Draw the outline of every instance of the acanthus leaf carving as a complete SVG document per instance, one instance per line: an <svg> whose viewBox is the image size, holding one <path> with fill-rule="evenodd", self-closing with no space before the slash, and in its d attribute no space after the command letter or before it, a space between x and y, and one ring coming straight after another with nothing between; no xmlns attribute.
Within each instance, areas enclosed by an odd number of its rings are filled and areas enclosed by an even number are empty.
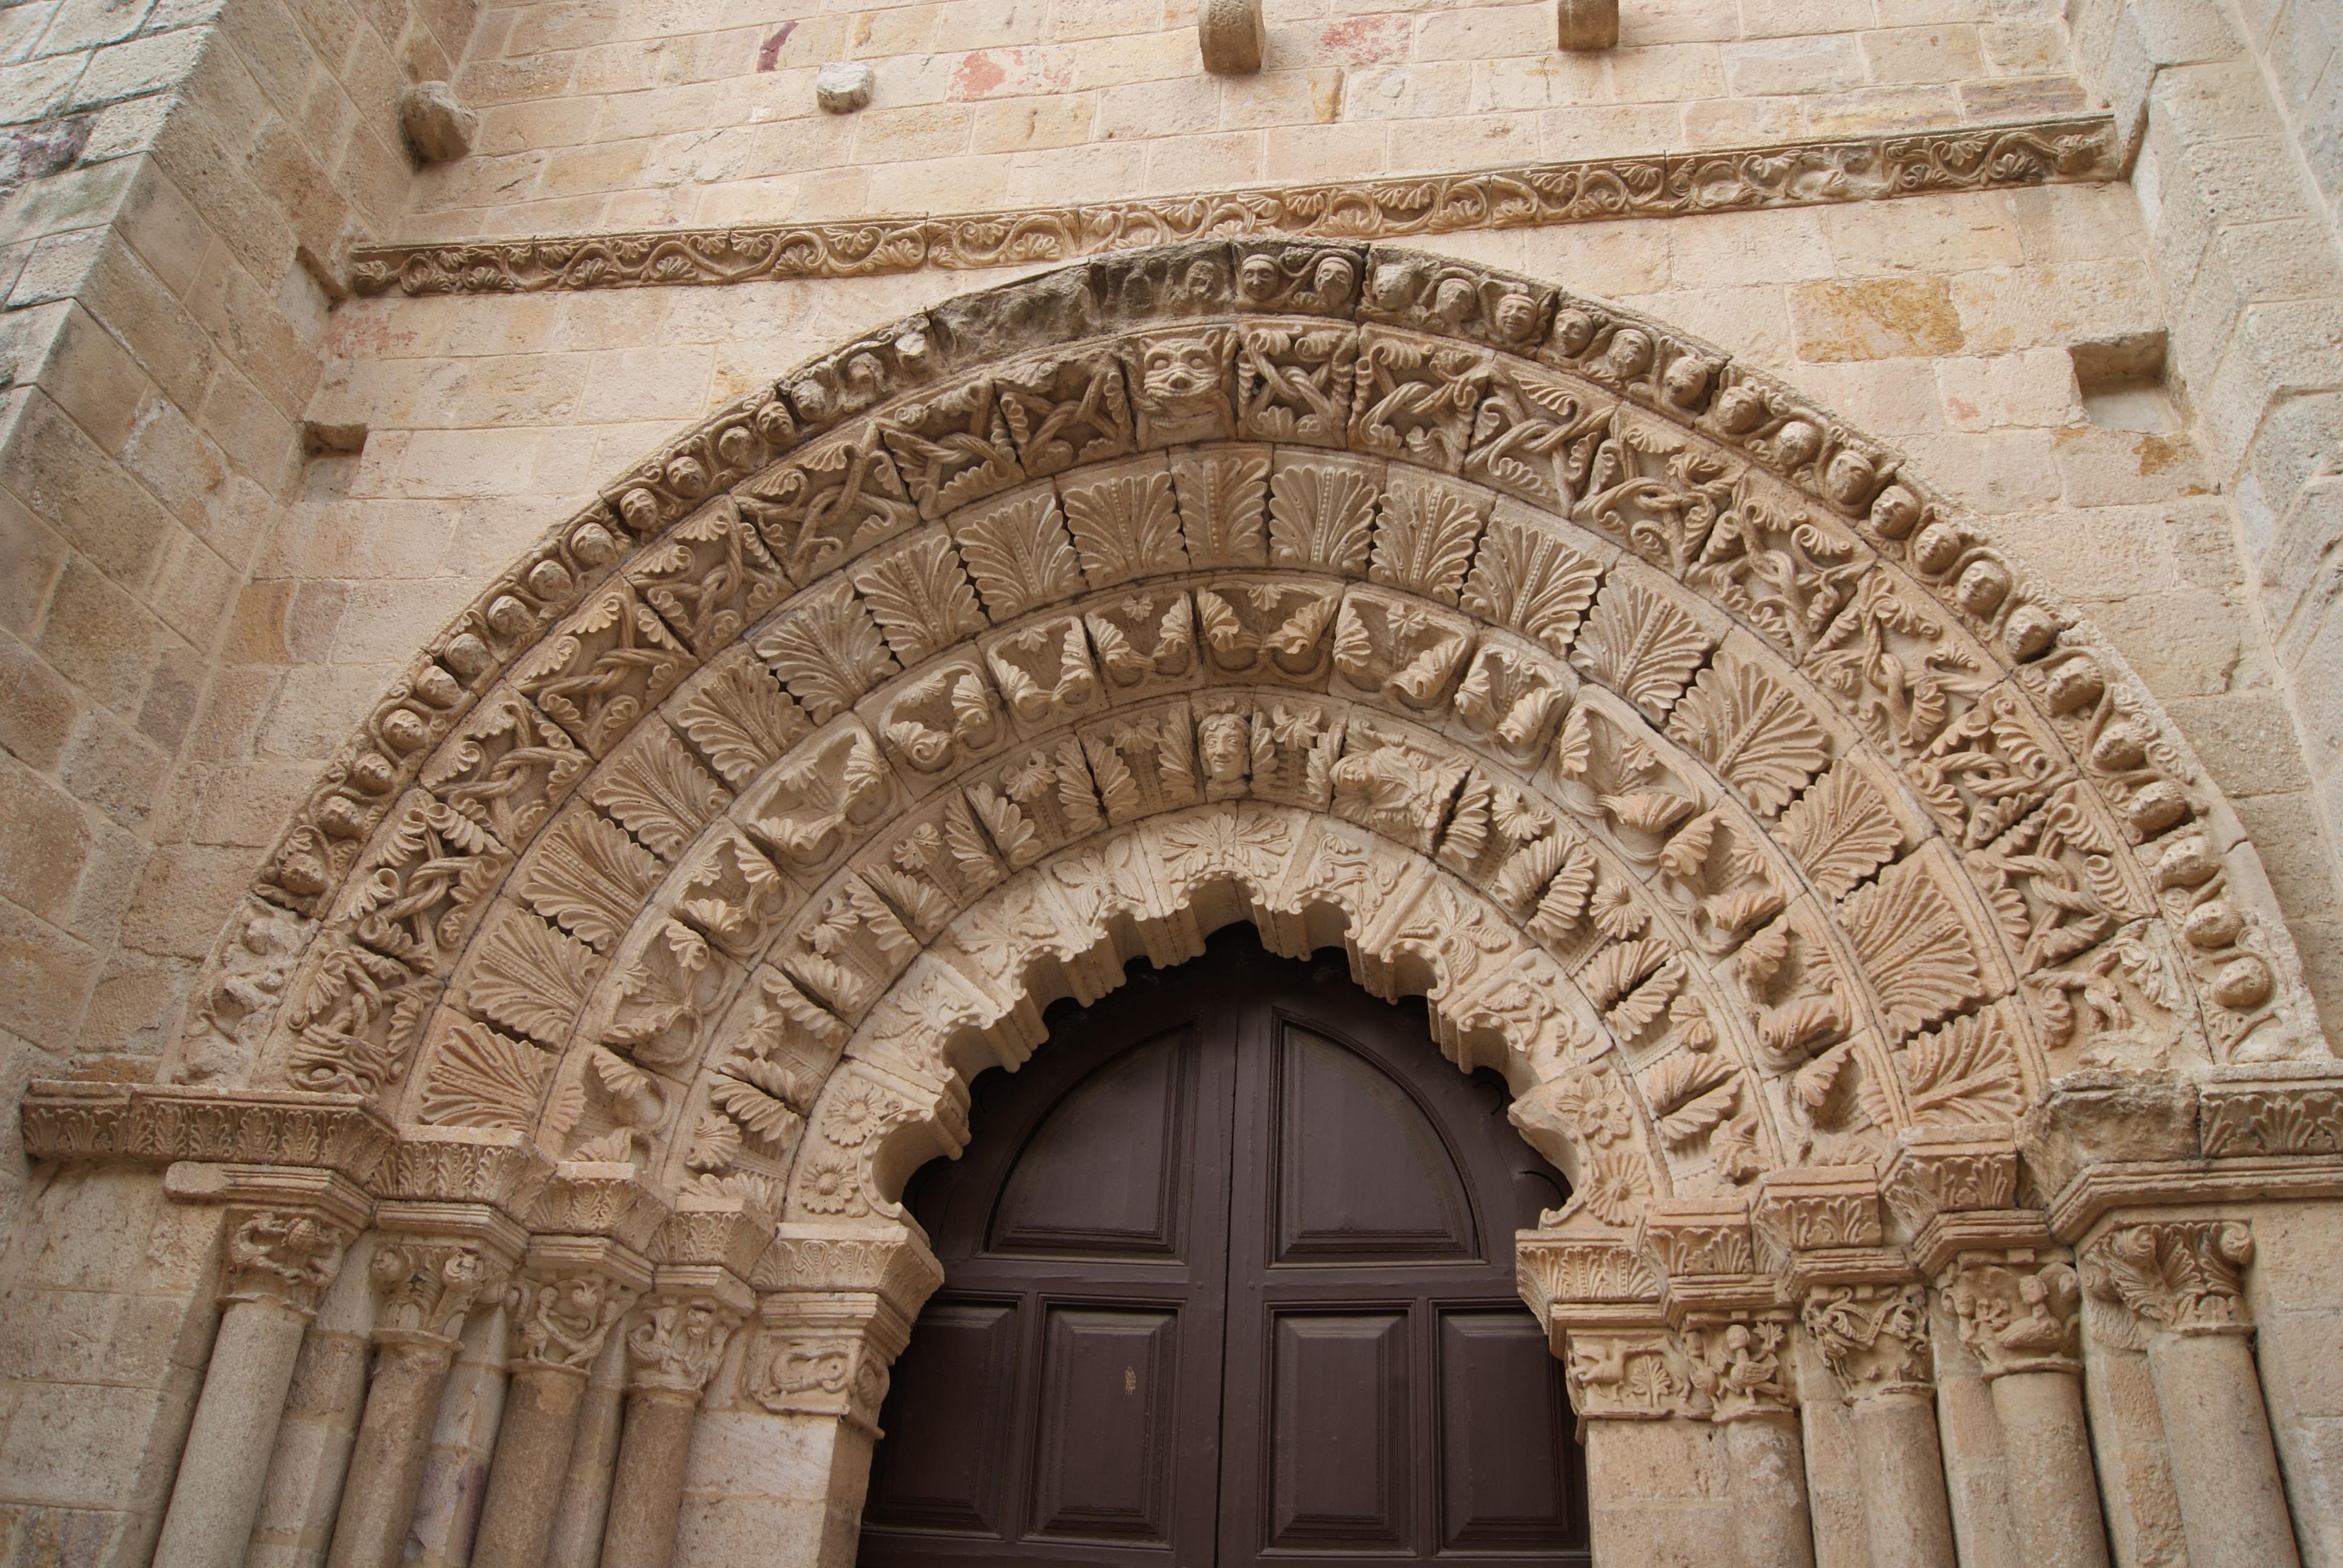
<svg viewBox="0 0 2343 1568"><path fill-rule="evenodd" d="M1170 460L1188 558L1194 566L1257 568L1267 565L1266 510L1271 472L1270 448L1241 447L1213 450L1176 452Z"/></svg>
<svg viewBox="0 0 2343 1568"><path fill-rule="evenodd" d="M1370 561L1373 516L1382 485L1375 467L1355 458L1281 451L1272 474L1268 507L1268 561L1272 568L1309 569L1352 578L1364 575Z"/></svg>
<svg viewBox="0 0 2343 1568"><path fill-rule="evenodd" d="M665 877L666 867L618 827L589 809L574 809L560 815L542 837L518 885L519 894L531 908L601 952L608 953Z"/></svg>
<svg viewBox="0 0 2343 1568"><path fill-rule="evenodd" d="M534 1119L541 1091L552 1065L551 1055L530 1042L472 1020L459 1020L451 1025L437 1055L419 1110L427 1124L525 1131Z"/></svg>
<svg viewBox="0 0 2343 1568"><path fill-rule="evenodd" d="M485 932L469 954L458 994L463 1005L554 1048L563 1048L601 963L592 949L566 936L532 913L510 908Z"/></svg>
<svg viewBox="0 0 2343 1568"><path fill-rule="evenodd" d="M988 624L950 538L940 526L928 528L898 544L866 556L850 569L850 579L903 668L911 668L930 655L982 628Z"/></svg>
<svg viewBox="0 0 2343 1568"><path fill-rule="evenodd" d="M1567 655L1603 578L1600 564L1566 542L1558 528L1519 509L1500 504L1488 523L1460 597L1462 607L1475 617L1513 628L1557 656Z"/></svg>
<svg viewBox="0 0 2343 1568"><path fill-rule="evenodd" d="M1035 608L1071 597L1083 588L1079 558L1070 539L1055 489L1041 484L956 513L949 523L992 621L1002 625Z"/></svg>
<svg viewBox="0 0 2343 1568"><path fill-rule="evenodd" d="M1898 1032L1921 1029L1983 998L1984 980L1974 939L1960 918L1931 857L1916 857L1896 862L1841 902L1838 917L1878 993L1885 1019Z"/></svg>
<svg viewBox="0 0 2343 1568"><path fill-rule="evenodd" d="M736 790L787 751L809 730L810 724L771 672L755 659L751 649L738 648L713 660L686 689L675 716L676 725L729 786Z"/></svg>
<svg viewBox="0 0 2343 1568"><path fill-rule="evenodd" d="M1060 481L1061 499L1088 586L1096 590L1151 576L1184 570L1189 563L1168 464L1161 456L1150 456L1085 471L1080 478Z"/></svg>
<svg viewBox="0 0 2343 1568"><path fill-rule="evenodd" d="M1651 584L1616 576L1605 584L1570 651L1571 662L1586 675L1625 698L1655 722L1664 720L1714 646L1694 618Z"/></svg>
<svg viewBox="0 0 2343 1568"><path fill-rule="evenodd" d="M645 725L591 778L586 798L661 859L672 862L731 797L665 725Z"/></svg>
<svg viewBox="0 0 2343 1568"><path fill-rule="evenodd" d="M2243 1290L2244 1271L2254 1260L2254 1242L2248 1224L2230 1220L2186 1220L2117 1225L2092 1241L2083 1252L2084 1280L2092 1294L2125 1309L2143 1324L2182 1336L2246 1332L2252 1325Z"/></svg>
<svg viewBox="0 0 2343 1568"><path fill-rule="evenodd" d="M1669 715L1668 729L1731 785L1755 811L1766 818L1777 817L1831 759L1827 732L1790 686L1753 659L1726 648L1701 670Z"/></svg>
<svg viewBox="0 0 2343 1568"><path fill-rule="evenodd" d="M836 579L803 596L753 640L752 646L817 725L826 723L900 668L868 611L844 579Z"/></svg>

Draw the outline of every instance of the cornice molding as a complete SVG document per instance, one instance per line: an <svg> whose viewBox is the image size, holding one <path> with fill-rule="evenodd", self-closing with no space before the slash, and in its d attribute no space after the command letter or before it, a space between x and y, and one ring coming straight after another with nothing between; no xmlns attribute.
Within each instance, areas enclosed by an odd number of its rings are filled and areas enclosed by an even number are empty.
<svg viewBox="0 0 2343 1568"><path fill-rule="evenodd" d="M2101 115L1695 152L1674 152L1516 166L1456 174L1308 184L1022 210L709 228L691 227L358 248L352 256L349 285L357 295L503 294L616 287L704 286L1035 265L1203 237L1258 235L1379 241L1459 232L1827 205L1911 196L2112 180L2121 174L2113 119Z"/></svg>

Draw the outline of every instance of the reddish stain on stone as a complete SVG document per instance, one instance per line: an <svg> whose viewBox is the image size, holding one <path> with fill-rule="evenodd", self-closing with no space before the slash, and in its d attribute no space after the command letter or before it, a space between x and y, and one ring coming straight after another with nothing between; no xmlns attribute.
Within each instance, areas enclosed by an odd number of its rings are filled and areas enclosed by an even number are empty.
<svg viewBox="0 0 2343 1568"><path fill-rule="evenodd" d="M758 55L757 70L761 73L776 70L779 53L799 24L793 20L783 25L778 32L763 43Z"/></svg>
<svg viewBox="0 0 2343 1568"><path fill-rule="evenodd" d="M1401 15L1362 16L1328 25L1321 35L1321 43L1327 51L1352 64L1397 63L1405 58L1409 32L1408 18Z"/></svg>
<svg viewBox="0 0 2343 1568"><path fill-rule="evenodd" d="M982 97L1001 85L1009 73L986 51L976 51L966 55L953 70L951 84L951 96L961 99Z"/></svg>

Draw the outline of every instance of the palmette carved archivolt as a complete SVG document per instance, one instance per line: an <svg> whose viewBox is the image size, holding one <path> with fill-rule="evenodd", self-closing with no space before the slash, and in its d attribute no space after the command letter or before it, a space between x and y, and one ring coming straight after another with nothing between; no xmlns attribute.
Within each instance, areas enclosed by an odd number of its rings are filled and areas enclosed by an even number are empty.
<svg viewBox="0 0 2343 1568"><path fill-rule="evenodd" d="M2292 953L2217 794L2105 644L1885 450L1704 345L1546 286L1381 248L1214 240L1091 263L899 321L799 369L640 464L458 618L303 810L246 917L187 1067L215 1076L257 1046L263 1079L377 1095L425 1122L527 1130L560 1154L639 1160L678 1188L833 1219L888 1214L910 1167L965 1138L966 1077L1031 1049L1048 1000L1108 990L1131 958L1173 962L1237 919L1287 952L1340 944L1376 990L1428 993L1442 1049L1506 1073L1523 1130L1572 1175L1581 1209L1619 1227L1654 1197L1730 1194L1785 1164L1877 1162L1900 1128L2013 1120L2068 1057L2158 1072L2313 1049Z"/></svg>

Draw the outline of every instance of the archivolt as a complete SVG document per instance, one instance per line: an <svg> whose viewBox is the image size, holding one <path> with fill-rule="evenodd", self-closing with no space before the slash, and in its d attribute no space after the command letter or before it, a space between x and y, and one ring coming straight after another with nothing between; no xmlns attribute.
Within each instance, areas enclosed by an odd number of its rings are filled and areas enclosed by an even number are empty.
<svg viewBox="0 0 2343 1568"><path fill-rule="evenodd" d="M406 1121L527 1128L564 1156L649 1159L675 1184L731 1191L803 1215L885 1205L908 1163L958 1143L962 1075L1031 1050L1049 995L1104 990L1130 956L1185 957L1212 925L1250 917L1288 951L1339 940L1378 989L1429 990L1451 1052L1503 1068L1543 1140L1595 1202L1739 1184L1773 1167L1871 1159L1900 1126L2012 1121L2055 1067L2184 1072L2221 1059L2323 1051L2253 851L2167 722L2097 634L1875 445L1702 344L1544 286L1403 251L1241 240L1118 256L950 302L814 361L660 453L515 566L428 648L307 801L221 950L176 1070L373 1095Z"/></svg>

